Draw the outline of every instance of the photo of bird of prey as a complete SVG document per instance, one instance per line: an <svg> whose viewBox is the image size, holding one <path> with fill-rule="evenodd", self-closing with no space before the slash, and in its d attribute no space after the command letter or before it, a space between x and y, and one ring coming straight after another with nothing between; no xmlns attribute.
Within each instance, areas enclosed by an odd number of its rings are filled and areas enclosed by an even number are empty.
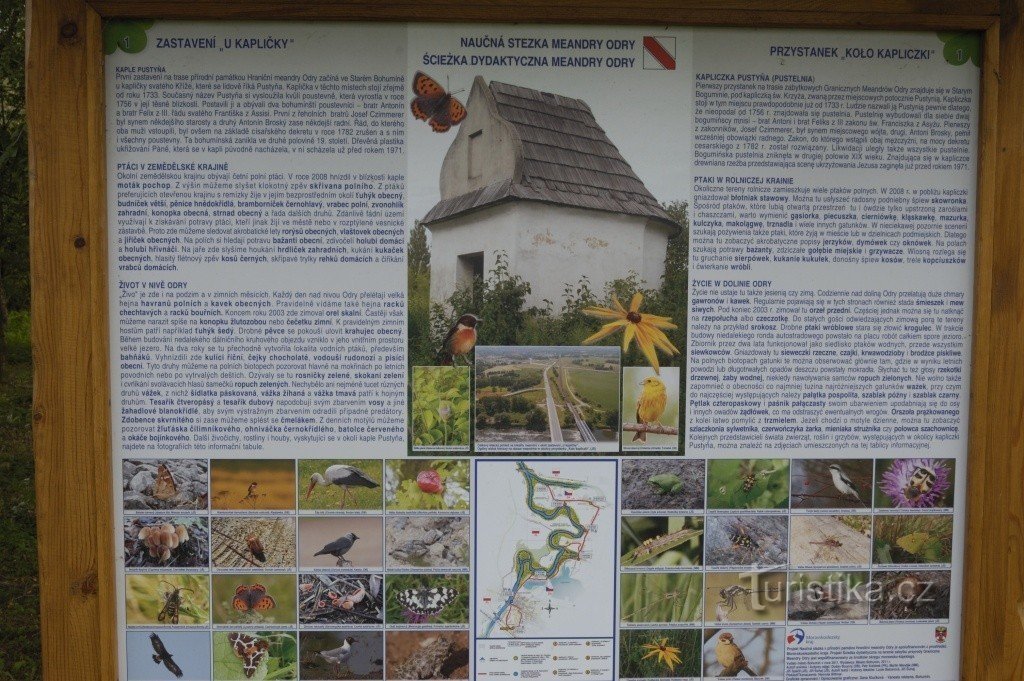
<svg viewBox="0 0 1024 681"><path fill-rule="evenodd" d="M350 531L349 533L326 545L314 554L314 556L327 555L334 556L337 560L337 566L342 567L353 563L344 557L353 546L359 537Z"/></svg>
<svg viewBox="0 0 1024 681"><path fill-rule="evenodd" d="M150 641L154 651L152 658L154 662L158 665L162 664L167 670L177 678L183 678L183 672L173 658L172 654L168 651L160 637L155 633L150 633Z"/></svg>
<svg viewBox="0 0 1024 681"><path fill-rule="evenodd" d="M315 472L309 477L309 484L304 498L308 500L318 486L327 487L335 486L342 490L342 496L339 507L344 509L350 494L350 488L357 487L372 489L380 487L380 483L362 470L353 465L345 464L337 464L327 467L323 474Z"/></svg>
<svg viewBox="0 0 1024 681"><path fill-rule="evenodd" d="M473 349L477 341L477 326L483 321L474 314L463 314L449 330L444 339L438 354L438 364L443 365L452 365L460 358L466 358Z"/></svg>

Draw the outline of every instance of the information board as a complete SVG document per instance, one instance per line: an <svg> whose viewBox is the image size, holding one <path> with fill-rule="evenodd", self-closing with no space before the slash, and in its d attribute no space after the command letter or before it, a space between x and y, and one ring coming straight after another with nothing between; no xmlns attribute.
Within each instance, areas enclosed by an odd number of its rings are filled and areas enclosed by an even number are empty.
<svg viewBox="0 0 1024 681"><path fill-rule="evenodd" d="M562 678L958 679L975 230L980 45L976 34L537 26L112 21L105 26L112 407L122 673L129 679Z"/></svg>

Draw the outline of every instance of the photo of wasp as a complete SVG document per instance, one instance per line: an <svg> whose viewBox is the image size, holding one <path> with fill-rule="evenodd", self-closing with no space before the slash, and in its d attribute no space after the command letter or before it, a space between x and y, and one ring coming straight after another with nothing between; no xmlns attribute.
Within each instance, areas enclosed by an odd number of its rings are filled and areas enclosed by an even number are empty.
<svg viewBox="0 0 1024 681"><path fill-rule="evenodd" d="M788 557L788 518L784 516L752 516L716 515L707 517L705 533L706 556L705 561L708 566L771 566L786 564Z"/></svg>
<svg viewBox="0 0 1024 681"><path fill-rule="evenodd" d="M171 624L179 625L180 611L184 602L182 592L193 592L193 589L177 587L165 581L161 580L161 584L167 585L168 589L164 591L163 598L163 606L157 616L157 621L162 622L169 620Z"/></svg>

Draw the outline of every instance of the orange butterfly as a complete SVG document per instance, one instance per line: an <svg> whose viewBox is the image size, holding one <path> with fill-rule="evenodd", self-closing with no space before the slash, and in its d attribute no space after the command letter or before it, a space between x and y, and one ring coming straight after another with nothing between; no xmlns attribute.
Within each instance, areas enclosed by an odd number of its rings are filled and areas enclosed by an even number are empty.
<svg viewBox="0 0 1024 681"><path fill-rule="evenodd" d="M411 102L411 111L417 119L427 121L435 132L442 133L448 131L451 127L459 124L465 119L467 112L461 102L450 94L435 80L422 72L417 72L412 83L413 90L416 95Z"/></svg>
<svg viewBox="0 0 1024 681"><path fill-rule="evenodd" d="M236 588L232 602L232 606L235 610L244 611L264 611L272 609L276 607L276 601L271 595L267 593L266 587L259 584L241 585Z"/></svg>

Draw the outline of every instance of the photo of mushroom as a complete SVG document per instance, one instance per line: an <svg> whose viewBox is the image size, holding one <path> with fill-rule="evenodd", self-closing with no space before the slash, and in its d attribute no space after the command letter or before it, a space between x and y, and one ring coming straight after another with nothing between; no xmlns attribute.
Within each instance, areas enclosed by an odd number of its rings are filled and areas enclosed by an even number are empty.
<svg viewBox="0 0 1024 681"><path fill-rule="evenodd" d="M874 462L869 459L806 459L794 458L791 462L792 471L791 490L791 504L793 509L870 509L872 504L872 485Z"/></svg>
<svg viewBox="0 0 1024 681"><path fill-rule="evenodd" d="M704 619L708 624L719 623L785 623L786 616L787 572L707 572L705 578Z"/></svg>
<svg viewBox="0 0 1024 681"><path fill-rule="evenodd" d="M210 482L212 510L258 511L277 510L295 510L296 504L295 461L290 459L214 459L211 463Z"/></svg>
<svg viewBox="0 0 1024 681"><path fill-rule="evenodd" d="M872 577L877 596L872 602L870 615L872 620L945 620L949 618L951 585L951 576L949 571L874 571Z"/></svg>
<svg viewBox="0 0 1024 681"><path fill-rule="evenodd" d="M388 570L407 568L448 568L469 567L470 522L468 516L416 515L388 515L385 520L386 566Z"/></svg>
<svg viewBox="0 0 1024 681"><path fill-rule="evenodd" d="M292 624L296 623L296 576L292 574L215 574L212 578L213 624L269 625Z"/></svg>
<svg viewBox="0 0 1024 681"><path fill-rule="evenodd" d="M206 519L192 516L178 517L150 516L125 517L123 541L125 569L140 568L206 568L209 564L210 537Z"/></svg>
<svg viewBox="0 0 1024 681"><path fill-rule="evenodd" d="M414 625L469 624L469 608L468 604L469 578L468 574L387 574L386 579L386 621L388 625L403 624Z"/></svg>
<svg viewBox="0 0 1024 681"><path fill-rule="evenodd" d="M212 564L214 568L273 569L294 568L296 564L296 526L294 517L215 517L211 520L212 548Z"/></svg>
<svg viewBox="0 0 1024 681"><path fill-rule="evenodd" d="M133 681L173 681L177 679L209 679L211 664L210 636L208 631L185 631L138 629L127 631L124 650L127 663L127 677Z"/></svg>
<svg viewBox="0 0 1024 681"><path fill-rule="evenodd" d="M788 616L791 621L809 622L822 621L866 621L869 613L869 573L861 571L833 571L831 572L791 572L789 578Z"/></svg>
<svg viewBox="0 0 1024 681"><path fill-rule="evenodd" d="M788 561L788 520L787 516L767 515L712 515L707 518L705 526L705 561L708 566L770 566L785 565Z"/></svg>
<svg viewBox="0 0 1024 681"><path fill-rule="evenodd" d="M294 680L298 678L298 641L294 631L215 631L213 635L213 668L215 681L250 681L254 679Z"/></svg>
<svg viewBox="0 0 1024 681"><path fill-rule="evenodd" d="M716 677L753 677L774 681L782 681L785 671L785 629L768 627L760 628L727 627L704 629L703 665L705 678Z"/></svg>
<svg viewBox="0 0 1024 681"><path fill-rule="evenodd" d="M955 482L954 468L955 464L953 459L919 458L904 458L900 459L880 459L876 462L875 485L875 506L880 509L892 508L903 509L952 508Z"/></svg>
<svg viewBox="0 0 1024 681"><path fill-rule="evenodd" d="M704 516L622 516L621 521L621 563L623 567L692 567L701 565L703 556Z"/></svg>
<svg viewBox="0 0 1024 681"><path fill-rule="evenodd" d="M344 629L336 631L300 631L300 673L303 680L314 680L383 679L384 663L384 634L380 631L369 631L357 629Z"/></svg>
<svg viewBox="0 0 1024 681"><path fill-rule="evenodd" d="M701 459L661 458L631 458L622 460L621 468L622 510L673 510L677 509L696 510L704 508L705 482L705 461Z"/></svg>
<svg viewBox="0 0 1024 681"><path fill-rule="evenodd" d="M383 598L383 574L372 573L340 574L308 573L299 576L299 623L304 624L331 624L355 626L382 625L384 621Z"/></svg>
<svg viewBox="0 0 1024 681"><path fill-rule="evenodd" d="M688 628L686 629L637 629L621 630L619 640L619 678L624 680L629 679L699 679L701 675L700 667L701 629Z"/></svg>
<svg viewBox="0 0 1024 681"><path fill-rule="evenodd" d="M370 511L383 512L382 459L299 459L298 464L298 506L300 511Z"/></svg>
<svg viewBox="0 0 1024 681"><path fill-rule="evenodd" d="M299 568L304 569L366 569L381 570L383 566L383 519L379 516L332 516L299 517Z"/></svg>
<svg viewBox="0 0 1024 681"><path fill-rule="evenodd" d="M122 486L123 506L125 510L154 511L176 510L205 511L208 505L209 478L207 461L202 459L124 459L122 463Z"/></svg>
<svg viewBox="0 0 1024 681"><path fill-rule="evenodd" d="M874 564L948 564L952 562L953 533L954 517L948 514L878 514L874 520Z"/></svg>
<svg viewBox="0 0 1024 681"><path fill-rule="evenodd" d="M791 517L790 540L790 564L794 566L866 566L870 564L871 550L871 517L867 514L851 515L795 515Z"/></svg>
<svg viewBox="0 0 1024 681"><path fill-rule="evenodd" d="M620 619L623 626L639 624L656 624L672 622L696 622L701 620L703 577L699 572L630 572L620 574Z"/></svg>
<svg viewBox="0 0 1024 681"><path fill-rule="evenodd" d="M389 631L386 635L386 647L387 655L386 678L390 680L433 679L469 680L469 631Z"/></svg>
<svg viewBox="0 0 1024 681"><path fill-rule="evenodd" d="M789 499L789 459L714 459L708 461L707 505L708 509L788 509Z"/></svg>
<svg viewBox="0 0 1024 681"><path fill-rule="evenodd" d="M385 501L388 510L432 510L441 511L468 510L470 495L469 461L465 459L390 459L385 461Z"/></svg>
<svg viewBox="0 0 1024 681"><path fill-rule="evenodd" d="M210 620L210 588L208 575L179 573L175 574L130 574L125 577L125 603L126 623L130 625L173 626L206 625Z"/></svg>

